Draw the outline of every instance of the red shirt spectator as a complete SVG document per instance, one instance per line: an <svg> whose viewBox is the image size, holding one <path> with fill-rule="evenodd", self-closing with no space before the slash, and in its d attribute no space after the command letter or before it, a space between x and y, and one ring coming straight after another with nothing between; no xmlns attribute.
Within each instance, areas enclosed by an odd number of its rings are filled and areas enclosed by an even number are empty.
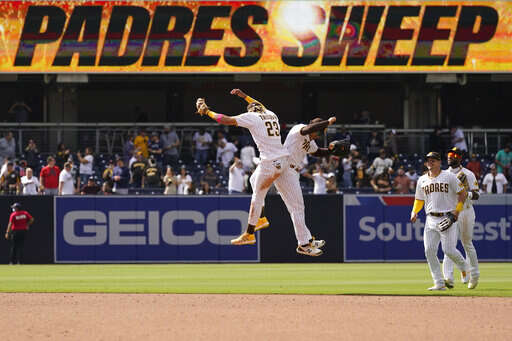
<svg viewBox="0 0 512 341"><path fill-rule="evenodd" d="M40 182L43 187L44 185L45 193L46 193L48 189L50 193L46 194L57 194L58 187L59 183L59 177L60 171L59 167L55 165L55 159L50 156L47 160L48 163L47 166L43 167L40 173Z"/></svg>
<svg viewBox="0 0 512 341"><path fill-rule="evenodd" d="M14 231L19 230L26 230L28 229L29 221L34 218L28 213L29 212L23 210L19 210L12 213L11 213L9 221L12 225L11 229Z"/></svg>
<svg viewBox="0 0 512 341"><path fill-rule="evenodd" d="M466 168L472 171L475 175L477 180L479 180L481 178L482 174L482 167L480 162L476 159L476 155L473 154L471 158L470 162L467 163Z"/></svg>

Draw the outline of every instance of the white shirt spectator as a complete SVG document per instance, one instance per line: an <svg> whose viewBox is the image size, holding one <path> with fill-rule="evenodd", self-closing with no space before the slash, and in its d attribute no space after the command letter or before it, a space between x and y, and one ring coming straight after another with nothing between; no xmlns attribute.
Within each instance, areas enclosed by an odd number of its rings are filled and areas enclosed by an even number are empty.
<svg viewBox="0 0 512 341"><path fill-rule="evenodd" d="M502 194L503 192L504 185L505 185L509 184L506 178L503 174L504 173L497 173L496 176L496 180L495 178L496 184L497 194ZM481 184L485 186L485 191L490 194L492 193L492 189L493 177L492 173L487 173L489 174L486 174Z"/></svg>
<svg viewBox="0 0 512 341"><path fill-rule="evenodd" d="M23 195L34 195L38 194L38 189L40 185L38 180L35 176L31 176L29 179L27 176L23 176L22 178L21 176L21 182L23 186L23 190L22 191Z"/></svg>
<svg viewBox="0 0 512 341"><path fill-rule="evenodd" d="M458 128L455 128L452 132L451 137L453 146L458 148L461 150L466 151L468 150L467 146L462 129Z"/></svg>
<svg viewBox="0 0 512 341"><path fill-rule="evenodd" d="M5 137L0 138L0 163L1 161L2 163L5 158L9 158L13 159L15 156L16 147L16 143L12 135L12 133L8 132Z"/></svg>
<svg viewBox="0 0 512 341"><path fill-rule="evenodd" d="M177 177L178 186L177 193L178 194L191 194L188 189L191 183L192 183L192 179L190 175L188 174L187 174L184 176L180 174Z"/></svg>
<svg viewBox="0 0 512 341"><path fill-rule="evenodd" d="M203 135L198 132L196 132L193 137L193 141L195 142L196 149L199 150L208 150L210 147L210 143L212 142L212 138L210 134L209 133L205 131Z"/></svg>
<svg viewBox="0 0 512 341"><path fill-rule="evenodd" d="M62 183L62 186L61 195L71 195L75 193L73 178L72 174L65 169L64 169L60 172L59 179L59 184Z"/></svg>
<svg viewBox="0 0 512 341"><path fill-rule="evenodd" d="M88 161L88 163L80 163L80 166L79 170L80 174L92 175L93 173L93 164L94 158L93 156L89 154L90 155L84 155L86 156L82 157Z"/></svg>
<svg viewBox="0 0 512 341"><path fill-rule="evenodd" d="M238 150L234 144L230 142L227 142L224 146L224 147L219 146L217 150L217 160L220 160L224 166L225 167L229 167L234 157L235 152Z"/></svg>
<svg viewBox="0 0 512 341"><path fill-rule="evenodd" d="M256 155L254 147L250 145L247 145L241 149L240 156L243 165L243 169L247 171L248 170L253 169L254 167L253 159Z"/></svg>
<svg viewBox="0 0 512 341"><path fill-rule="evenodd" d="M418 174L416 172L412 173L408 171L404 174L412 181L410 182L414 182L416 183L419 178Z"/></svg>
<svg viewBox="0 0 512 341"><path fill-rule="evenodd" d="M242 192L244 191L244 175L245 173L243 169L241 168L236 167L232 167L229 172L228 189L229 192L233 191Z"/></svg>
<svg viewBox="0 0 512 341"><path fill-rule="evenodd" d="M314 188L313 193L316 194L326 194L327 192L326 184L327 178L328 175L324 173L320 174L321 173L312 173L312 178L314 182Z"/></svg>
<svg viewBox="0 0 512 341"><path fill-rule="evenodd" d="M379 156L374 159L374 160L371 167L374 169L374 174L372 175L376 176L381 174L386 170L389 168L392 168L393 162L390 158L384 158L384 159Z"/></svg>

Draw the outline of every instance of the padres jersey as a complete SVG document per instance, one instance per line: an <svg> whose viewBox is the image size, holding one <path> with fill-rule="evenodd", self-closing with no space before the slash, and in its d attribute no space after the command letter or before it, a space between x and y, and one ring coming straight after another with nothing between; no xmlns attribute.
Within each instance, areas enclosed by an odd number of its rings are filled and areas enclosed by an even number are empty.
<svg viewBox="0 0 512 341"><path fill-rule="evenodd" d="M309 135L301 135L300 132L301 129L307 125L304 124L297 124L290 130L286 138L284 145L286 149L290 154L290 163L298 166L302 165L305 156L309 153L313 153L317 151L318 147L315 142L316 141L310 139Z"/></svg>
<svg viewBox="0 0 512 341"><path fill-rule="evenodd" d="M457 198L457 194L464 190L464 186L456 176L450 172L442 169L441 172L437 177L432 178L427 174L422 175L418 180L416 190L415 199L422 200L425 202L425 213L443 213L455 210L458 199Z"/></svg>
<svg viewBox="0 0 512 341"><path fill-rule="evenodd" d="M457 176L457 177L461 182L467 192L475 190L478 191L479 189L478 182L474 173L470 170L461 166L457 168L448 167L448 171L449 171ZM472 207L472 200L466 198L464 205L464 209L468 209L468 208Z"/></svg>
<svg viewBox="0 0 512 341"><path fill-rule="evenodd" d="M270 111L265 109L265 113L261 113L249 112L233 117L236 121L238 126L246 128L249 130L257 146L262 160L274 160L281 157L290 155L289 154L282 144L279 121L277 115Z"/></svg>

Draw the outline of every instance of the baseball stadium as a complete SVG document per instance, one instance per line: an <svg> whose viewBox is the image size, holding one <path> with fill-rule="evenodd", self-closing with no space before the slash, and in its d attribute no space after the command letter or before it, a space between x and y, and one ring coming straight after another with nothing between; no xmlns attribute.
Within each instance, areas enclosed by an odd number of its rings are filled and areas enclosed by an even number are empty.
<svg viewBox="0 0 512 341"><path fill-rule="evenodd" d="M512 123L508 111L512 86L512 2L505 0L176 1L158 0L0 0L0 222L0 286L0 340L312 340L446 340L507 340L511 339L512 287Z"/></svg>

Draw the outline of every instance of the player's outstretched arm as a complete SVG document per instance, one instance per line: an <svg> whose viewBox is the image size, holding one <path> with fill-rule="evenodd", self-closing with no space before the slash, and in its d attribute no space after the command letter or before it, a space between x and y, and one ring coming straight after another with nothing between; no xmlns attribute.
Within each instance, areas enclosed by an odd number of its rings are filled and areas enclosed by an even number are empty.
<svg viewBox="0 0 512 341"><path fill-rule="evenodd" d="M331 117L327 120L311 123L300 129L300 134L304 136L312 133L322 131L328 127L330 125L334 124L336 121L336 117L332 116L334 117Z"/></svg>
<svg viewBox="0 0 512 341"><path fill-rule="evenodd" d="M204 99L199 97L196 101L196 103L197 113L202 116L205 115L216 121L220 124L225 125L236 126L237 124L236 120L232 117L222 114L217 113L210 110L206 104Z"/></svg>
<svg viewBox="0 0 512 341"><path fill-rule="evenodd" d="M235 95L242 98L243 99L248 103L252 103L256 102L261 104L265 110L266 110L265 106L259 101L249 96L239 89L232 89L230 93L230 94Z"/></svg>

